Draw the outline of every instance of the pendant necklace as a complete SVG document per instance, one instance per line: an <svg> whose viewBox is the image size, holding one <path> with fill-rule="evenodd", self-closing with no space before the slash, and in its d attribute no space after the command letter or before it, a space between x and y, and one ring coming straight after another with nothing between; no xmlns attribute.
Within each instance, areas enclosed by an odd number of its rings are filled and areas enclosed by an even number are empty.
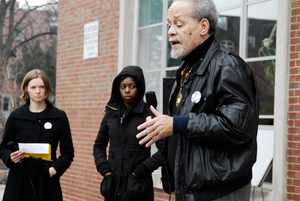
<svg viewBox="0 0 300 201"><path fill-rule="evenodd" d="M191 67L189 71L185 74L185 70L187 66L186 64L186 66L181 72L181 79L179 92L176 99L176 107L178 108L179 105L182 99L182 94L181 92L184 85L184 84L190 75L191 72L193 68L198 62L196 64ZM200 61L204 58L202 58L198 61ZM185 79L182 78L185 77Z"/></svg>

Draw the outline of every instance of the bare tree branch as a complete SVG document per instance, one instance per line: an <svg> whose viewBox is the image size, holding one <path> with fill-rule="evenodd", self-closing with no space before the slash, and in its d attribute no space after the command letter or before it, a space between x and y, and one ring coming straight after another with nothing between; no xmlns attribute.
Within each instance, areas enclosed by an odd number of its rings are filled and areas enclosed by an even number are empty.
<svg viewBox="0 0 300 201"><path fill-rule="evenodd" d="M46 35L52 35L50 34L55 35L58 33L52 32L43 32L45 33L40 33L33 36L23 41L17 45L12 49L13 52L18 48L24 44L27 43L32 40L41 36Z"/></svg>

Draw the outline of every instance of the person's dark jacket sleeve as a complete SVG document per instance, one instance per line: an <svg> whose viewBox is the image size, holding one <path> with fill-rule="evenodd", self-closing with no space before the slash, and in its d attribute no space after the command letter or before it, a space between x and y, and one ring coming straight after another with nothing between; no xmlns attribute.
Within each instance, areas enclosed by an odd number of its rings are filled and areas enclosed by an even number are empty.
<svg viewBox="0 0 300 201"><path fill-rule="evenodd" d="M60 176L69 168L73 160L74 154L74 150L71 133L69 122L67 116L65 112L61 111L60 129L60 133L59 137L60 137L59 141L60 149L60 155L57 160L54 161L51 166L54 167L57 172L57 175Z"/></svg>
<svg viewBox="0 0 300 201"><path fill-rule="evenodd" d="M150 157L148 157L145 161L138 165L137 166L134 171L135 174L141 178L151 175L151 173L155 170L160 166L162 161L162 157L161 150L162 150L161 143L158 143L163 140L161 140L157 142L156 145L158 149L158 151Z"/></svg>
<svg viewBox="0 0 300 201"><path fill-rule="evenodd" d="M98 171L102 175L103 175L108 172L111 172L111 169L109 165L107 160L107 156L106 151L109 139L108 129L107 124L108 116L110 116L106 113L101 123L99 131L96 139L94 144L93 153L95 160L96 167Z"/></svg>
<svg viewBox="0 0 300 201"><path fill-rule="evenodd" d="M10 153L11 155L12 151L10 151L7 145L8 142L10 141L14 141L14 138L16 131L17 126L15 125L13 120L12 119L12 113L7 120L5 126L5 128L1 144L0 145L0 157L4 163L8 168L10 168L14 165L17 165L10 160Z"/></svg>

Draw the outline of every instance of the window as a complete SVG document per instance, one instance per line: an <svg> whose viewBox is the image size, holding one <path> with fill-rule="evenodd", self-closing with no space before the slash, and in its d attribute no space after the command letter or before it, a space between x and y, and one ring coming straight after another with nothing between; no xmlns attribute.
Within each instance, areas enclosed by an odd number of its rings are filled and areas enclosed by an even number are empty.
<svg viewBox="0 0 300 201"><path fill-rule="evenodd" d="M242 0L233 1L228 5L219 0L215 0L220 15L216 37L220 42L238 54L247 62L249 66L254 72L259 90L260 106L260 124L264 124L273 125L274 105L275 66L276 56L276 36L277 14L277 0L261 1L244 1L242 5ZM263 12L267 10L271 12Z"/></svg>
<svg viewBox="0 0 300 201"><path fill-rule="evenodd" d="M49 35L49 39L52 40L56 38L57 30L57 26L50 26L50 31L51 33L55 33L56 34L51 34Z"/></svg>
<svg viewBox="0 0 300 201"><path fill-rule="evenodd" d="M56 33L54 34L50 34L49 36L49 40L52 40L56 38L57 30L58 21L57 16L50 16L49 19L49 29L51 30L48 30L52 33Z"/></svg>
<svg viewBox="0 0 300 201"><path fill-rule="evenodd" d="M9 101L10 101L8 97L4 97L3 100L3 111L9 111Z"/></svg>
<svg viewBox="0 0 300 201"><path fill-rule="evenodd" d="M14 79L16 74L16 69L17 71L16 67L17 67L16 63L11 63L9 64L8 75L9 80L10 79Z"/></svg>

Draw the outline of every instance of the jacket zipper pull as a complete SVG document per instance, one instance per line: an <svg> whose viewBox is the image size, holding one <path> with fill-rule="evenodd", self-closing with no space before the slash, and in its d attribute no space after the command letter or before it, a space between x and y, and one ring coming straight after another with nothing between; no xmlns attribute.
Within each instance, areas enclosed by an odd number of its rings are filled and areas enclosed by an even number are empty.
<svg viewBox="0 0 300 201"><path fill-rule="evenodd" d="M125 114L126 110L123 114L124 115L120 118L120 122L122 125L123 121Z"/></svg>

